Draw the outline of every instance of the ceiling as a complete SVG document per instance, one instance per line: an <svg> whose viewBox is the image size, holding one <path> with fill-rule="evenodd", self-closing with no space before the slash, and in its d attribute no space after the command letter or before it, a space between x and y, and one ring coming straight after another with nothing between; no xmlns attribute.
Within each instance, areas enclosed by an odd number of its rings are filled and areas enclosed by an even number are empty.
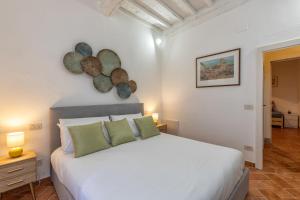
<svg viewBox="0 0 300 200"><path fill-rule="evenodd" d="M247 0L97 0L98 8L104 15L109 16L113 15L116 10L119 10L136 18L140 20L158 30L164 31L168 31L177 28L186 24L187 23L199 18L208 19L207 15L213 16L229 10L234 8Z"/></svg>

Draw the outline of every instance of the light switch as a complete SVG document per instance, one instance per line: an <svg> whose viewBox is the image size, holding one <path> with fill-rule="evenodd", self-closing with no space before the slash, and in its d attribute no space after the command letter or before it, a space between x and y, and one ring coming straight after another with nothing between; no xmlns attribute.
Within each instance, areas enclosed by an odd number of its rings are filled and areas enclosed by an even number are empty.
<svg viewBox="0 0 300 200"><path fill-rule="evenodd" d="M38 122L34 123L30 123L28 126L30 131L31 130L38 130L42 129L43 125L42 127L42 122Z"/></svg>
<svg viewBox="0 0 300 200"><path fill-rule="evenodd" d="M244 110L254 110L254 106L251 104L248 104L244 105Z"/></svg>

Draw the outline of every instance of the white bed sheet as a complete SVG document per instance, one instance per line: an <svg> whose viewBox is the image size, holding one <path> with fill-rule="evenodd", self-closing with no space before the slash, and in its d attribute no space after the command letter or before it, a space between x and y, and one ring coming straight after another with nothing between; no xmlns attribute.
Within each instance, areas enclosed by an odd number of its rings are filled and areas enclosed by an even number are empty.
<svg viewBox="0 0 300 200"><path fill-rule="evenodd" d="M65 154L60 147L51 155L51 163L60 180L72 194L76 200L224 200L228 198L231 192L242 175L244 167L244 160L241 152L236 150L179 137L165 134L163 134L144 140L139 140L94 153L80 158L73 158L73 154Z"/></svg>

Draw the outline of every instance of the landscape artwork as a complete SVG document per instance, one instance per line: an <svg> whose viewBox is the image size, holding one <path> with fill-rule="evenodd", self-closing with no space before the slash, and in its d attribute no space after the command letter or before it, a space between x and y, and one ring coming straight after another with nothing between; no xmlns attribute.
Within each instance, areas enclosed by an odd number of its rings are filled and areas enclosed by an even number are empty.
<svg viewBox="0 0 300 200"><path fill-rule="evenodd" d="M235 49L237 50L232 50L216 54L200 57L196 59L196 88L203 87L223 86L234 85L239 85L240 80L239 76L240 66L240 49Z"/></svg>
<svg viewBox="0 0 300 200"><path fill-rule="evenodd" d="M234 56L230 56L228 57L220 58L208 61L201 62L200 65L200 80L211 80L220 79L233 78L234 74Z"/></svg>

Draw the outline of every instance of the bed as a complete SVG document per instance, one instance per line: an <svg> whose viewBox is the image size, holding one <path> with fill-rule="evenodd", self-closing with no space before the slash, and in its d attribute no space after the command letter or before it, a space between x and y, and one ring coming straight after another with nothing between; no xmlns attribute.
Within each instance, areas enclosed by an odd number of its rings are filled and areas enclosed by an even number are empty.
<svg viewBox="0 0 300 200"><path fill-rule="evenodd" d="M152 199L193 200L244 200L248 190L248 183L249 173L248 169L244 168L244 162L241 152L228 148L214 145L166 134L162 134L158 136L144 140L139 139L136 141L121 145L101 151L76 159L70 154L65 154L60 148L59 130L56 124L59 118L70 118L89 117L125 114L143 113L143 104L138 103L136 104L124 104L89 106L51 108L50 114L51 144L52 153L51 158L51 177L60 200L115 200L119 199L126 200L134 200L139 199L148 200Z"/></svg>
<svg viewBox="0 0 300 200"><path fill-rule="evenodd" d="M280 126L282 129L284 126L284 114L278 111L272 111L272 126Z"/></svg>

